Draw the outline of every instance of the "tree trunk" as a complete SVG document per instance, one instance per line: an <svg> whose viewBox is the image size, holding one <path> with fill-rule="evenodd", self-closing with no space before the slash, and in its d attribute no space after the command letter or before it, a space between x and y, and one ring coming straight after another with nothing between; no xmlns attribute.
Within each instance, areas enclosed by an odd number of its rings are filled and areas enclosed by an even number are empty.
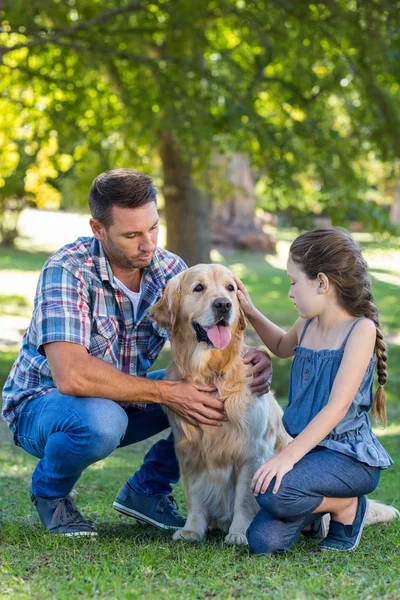
<svg viewBox="0 0 400 600"><path fill-rule="evenodd" d="M183 151L170 133L163 133L159 153L162 161L164 177L163 191L165 198L165 209L167 232L167 249L181 257L190 266L200 263L210 263L210 226L209 222L210 208L209 199L203 197L199 189L195 186L192 176L192 166L183 156Z"/></svg>
<svg viewBox="0 0 400 600"><path fill-rule="evenodd" d="M214 161L213 186L213 196L218 200L213 203L211 225L212 241L217 247L244 250L252 252L263 252L276 253L276 240L263 231L263 224L260 219L255 218L255 184L248 156L240 153L234 153L230 159L221 155L216 156Z"/></svg>
<svg viewBox="0 0 400 600"><path fill-rule="evenodd" d="M390 212L390 218L392 223L398 227L400 227L400 178L399 178L396 183L394 198L392 206Z"/></svg>

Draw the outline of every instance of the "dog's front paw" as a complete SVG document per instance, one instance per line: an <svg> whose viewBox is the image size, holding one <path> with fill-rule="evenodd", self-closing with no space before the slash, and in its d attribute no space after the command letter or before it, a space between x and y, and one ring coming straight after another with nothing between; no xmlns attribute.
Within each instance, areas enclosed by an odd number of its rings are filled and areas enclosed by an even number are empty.
<svg viewBox="0 0 400 600"><path fill-rule="evenodd" d="M229 545L248 545L248 542L245 534L241 533L228 533L225 538L225 543Z"/></svg>
<svg viewBox="0 0 400 600"><path fill-rule="evenodd" d="M182 529L178 529L174 534L172 539L175 541L180 540L184 540L190 542L199 542L203 541L205 535L197 531L187 530L183 528Z"/></svg>

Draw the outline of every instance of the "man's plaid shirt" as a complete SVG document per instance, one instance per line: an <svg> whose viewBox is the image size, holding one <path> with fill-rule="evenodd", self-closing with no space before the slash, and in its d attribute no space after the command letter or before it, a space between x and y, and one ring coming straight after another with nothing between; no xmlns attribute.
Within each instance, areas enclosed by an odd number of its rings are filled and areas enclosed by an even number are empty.
<svg viewBox="0 0 400 600"><path fill-rule="evenodd" d="M2 415L13 432L16 428L18 415L26 402L45 394L56 387L43 348L46 343L60 341L76 343L85 347L90 354L107 362L124 372L132 375L145 376L167 340L168 334L146 315L146 310L160 298L168 280L186 268L182 259L157 247L150 266L143 271L142 293L135 321L131 301L116 287L111 269L100 242L93 238L79 238L75 242L63 247L50 257L42 270L36 292L32 320L24 335L21 349L3 389L3 406Z"/></svg>

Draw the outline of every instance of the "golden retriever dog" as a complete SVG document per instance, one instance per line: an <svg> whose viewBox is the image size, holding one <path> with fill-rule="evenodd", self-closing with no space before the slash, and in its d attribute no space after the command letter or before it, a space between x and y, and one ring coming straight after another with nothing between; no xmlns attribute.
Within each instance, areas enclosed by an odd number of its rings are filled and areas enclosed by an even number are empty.
<svg viewBox="0 0 400 600"><path fill-rule="evenodd" d="M245 373L246 367L243 362L243 338L246 322L238 303L233 275L227 268L219 265L199 265L179 274L168 283L163 297L149 313L161 326L170 331L173 362L167 371L167 379L193 381L214 385L224 405L228 420L219 427L200 424L199 428L167 409L174 436L177 456L179 461L188 515L185 527L175 532L174 539L202 541L208 528L218 528L227 533L225 540L227 544L247 544L245 532L259 509L250 489L251 479L259 466L288 442L288 437L281 423L282 411L271 393L258 397L251 393Z"/></svg>
<svg viewBox="0 0 400 600"><path fill-rule="evenodd" d="M259 397L251 393L245 373L246 367L243 362L245 319L237 298L233 273L222 265L197 265L177 275L167 284L164 295L148 312L161 326L170 332L173 361L167 371L167 379L191 381L215 386L224 405L228 420L219 427L201 424L196 426L166 408L173 432L188 514L185 526L174 533L174 540L203 541L208 528L217 528L226 533L225 542L229 544L247 544L246 531L259 509L250 489L251 479L259 466L291 440L282 425L282 411L271 392ZM391 520L396 514L396 509L369 501L369 511L367 519L369 523Z"/></svg>

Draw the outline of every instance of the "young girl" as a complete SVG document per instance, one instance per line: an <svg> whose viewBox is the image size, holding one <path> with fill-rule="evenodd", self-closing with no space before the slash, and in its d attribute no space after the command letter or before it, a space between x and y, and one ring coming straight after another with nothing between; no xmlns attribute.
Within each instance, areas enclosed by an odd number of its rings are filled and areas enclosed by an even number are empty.
<svg viewBox="0 0 400 600"><path fill-rule="evenodd" d="M323 514L330 513L331 519L328 535L318 544L321 550L352 551L359 543L367 510L366 494L371 493L378 485L381 470L389 467L394 463L372 432L367 413L372 405L372 414L386 423L386 407L384 387L387 378L385 349L376 306L373 300L367 268L359 247L345 231L333 228L312 230L301 235L291 245L287 269L291 284L289 295L300 314L290 331L286 332L263 316L252 304L245 287L237 280L239 301L247 317L266 346L279 358L295 356L291 370L288 405L282 418L287 431L294 439L285 449L262 465L254 475L251 486L261 509L247 531L250 548L257 553L285 552L298 540L301 531L317 540L325 536ZM379 387L373 399L374 370L377 364Z"/></svg>

